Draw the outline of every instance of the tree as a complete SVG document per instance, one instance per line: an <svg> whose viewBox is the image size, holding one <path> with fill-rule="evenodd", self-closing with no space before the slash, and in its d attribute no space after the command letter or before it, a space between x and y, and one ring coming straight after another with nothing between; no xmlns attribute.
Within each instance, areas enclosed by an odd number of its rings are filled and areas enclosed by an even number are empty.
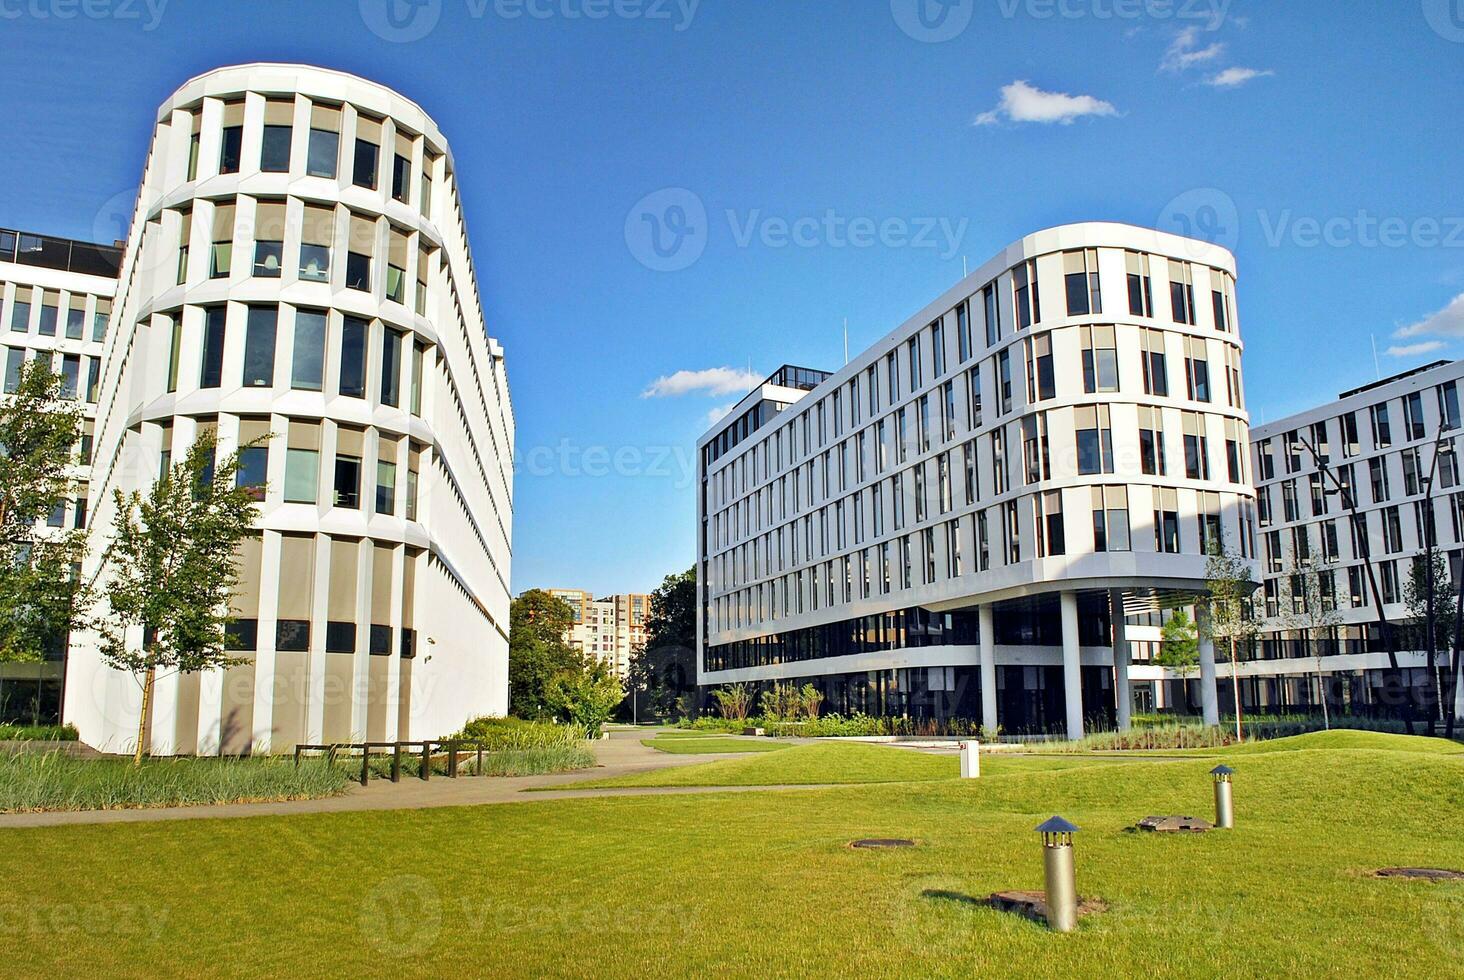
<svg viewBox="0 0 1464 980"><path fill-rule="evenodd" d="M170 467L146 495L116 491L113 538L103 558L111 573L104 592L112 615L99 622L104 662L139 679L142 697L134 765L140 765L145 749L146 726L158 671L190 673L236 665L243 661L227 656L226 627L231 621L227 606L235 586L238 545L250 534L257 516L257 487L238 486L239 459L237 450L215 464L216 446L212 434L200 435L183 461Z"/></svg>
<svg viewBox="0 0 1464 980"><path fill-rule="evenodd" d="M684 694L695 687L696 667L696 625L697 591L695 568L682 573L667 576L651 596L651 611L646 626L646 640L642 648L631 656L631 679L633 689L646 691L652 711L664 717L676 712L682 706L679 702Z"/></svg>
<svg viewBox="0 0 1464 980"><path fill-rule="evenodd" d="M1285 588L1291 606L1284 619L1291 628L1297 630L1315 658L1316 674L1326 729L1330 729L1330 715L1323 659L1324 653L1323 642L1342 619L1336 608L1333 572L1311 559L1297 559L1293 556Z"/></svg>
<svg viewBox="0 0 1464 980"><path fill-rule="evenodd" d="M518 717L533 720L553 715L555 711L546 698L547 687L553 678L564 673L577 674L586 670L586 659L583 653L569 644L566 637L573 624L573 610L568 604L545 591L536 589L526 592L510 604L509 665L510 713Z"/></svg>
<svg viewBox="0 0 1464 980"><path fill-rule="evenodd" d="M739 683L716 689L711 693L723 718L732 721L746 721L752 702L752 692L748 685Z"/></svg>
<svg viewBox="0 0 1464 980"><path fill-rule="evenodd" d="M51 371L47 359L38 357L22 365L15 388L0 408L0 661L38 662L61 642L83 615L90 596L75 573L85 552L85 531L39 527L49 513L76 490L69 472L80 436L81 415L73 398L64 397L62 376Z"/></svg>
<svg viewBox="0 0 1464 980"><path fill-rule="evenodd" d="M1258 632L1258 623L1254 614L1253 596L1257 586L1251 575L1251 565L1246 559L1227 550L1221 540L1212 543L1207 563L1206 578L1209 593L1208 616L1203 622L1207 637L1228 647L1236 716L1236 738L1243 742L1242 701L1238 680L1238 651L1240 646L1250 643Z"/></svg>
<svg viewBox="0 0 1464 980"><path fill-rule="evenodd" d="M562 720L584 726L592 738L598 734L603 723L608 720L624 699L625 693L619 680L603 662L595 661L582 669L560 672L551 678L545 688L544 697L549 708Z"/></svg>
<svg viewBox="0 0 1464 980"><path fill-rule="evenodd" d="M1172 671L1185 680L1198 668L1198 634L1194 623L1183 608L1174 609L1169 619L1162 627L1160 651L1153 659L1156 664Z"/></svg>
<svg viewBox="0 0 1464 980"><path fill-rule="evenodd" d="M1404 601L1407 612L1407 623L1418 647L1429 651L1428 673L1433 684L1433 699L1436 703L1435 713L1430 717L1430 733L1434 731L1435 722L1444 718L1443 690L1438 651L1453 649L1455 619L1450 613L1447 600L1453 590L1447 556L1436 547L1430 547L1424 555L1419 555L1411 565L1404 591ZM1433 643L1428 644L1428 622L1432 614L1434 628Z"/></svg>

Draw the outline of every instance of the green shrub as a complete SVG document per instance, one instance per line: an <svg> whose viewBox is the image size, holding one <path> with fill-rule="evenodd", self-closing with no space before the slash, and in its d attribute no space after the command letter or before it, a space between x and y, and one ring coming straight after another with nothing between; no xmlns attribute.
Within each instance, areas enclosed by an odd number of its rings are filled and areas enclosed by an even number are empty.
<svg viewBox="0 0 1464 980"><path fill-rule="evenodd" d="M516 718L491 718L485 717L468 722L461 732L451 738L474 741L485 741L488 751L527 750L544 748L578 746L589 737L586 729L577 725L525 720Z"/></svg>
<svg viewBox="0 0 1464 980"><path fill-rule="evenodd" d="M310 799L337 795L349 784L349 776L319 760L305 760L298 768L288 758L196 758L150 759L137 768L127 759L80 759L56 751L0 753L0 812L107 809Z"/></svg>
<svg viewBox="0 0 1464 980"><path fill-rule="evenodd" d="M79 735L74 725L22 725L0 724L0 741L78 741Z"/></svg>
<svg viewBox="0 0 1464 980"><path fill-rule="evenodd" d="M486 751L483 757L483 776L524 776L549 774L591 768L596 764L595 755L582 740L573 743ZM394 753L378 750L370 756L371 779L390 779ZM402 778L417 778L421 772L422 758L420 752L403 751L401 763ZM342 755L337 756L336 767L350 779L358 779L361 771L360 755ZM459 753L458 776L477 776L477 751L465 749ZM446 776L449 768L448 754L438 749L430 759L432 776Z"/></svg>

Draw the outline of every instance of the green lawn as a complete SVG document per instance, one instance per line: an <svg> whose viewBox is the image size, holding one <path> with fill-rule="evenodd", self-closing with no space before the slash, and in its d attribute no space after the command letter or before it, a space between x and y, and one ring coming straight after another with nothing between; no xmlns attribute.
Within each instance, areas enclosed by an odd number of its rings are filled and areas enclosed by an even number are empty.
<svg viewBox="0 0 1464 980"><path fill-rule="evenodd" d="M642 744L662 752L673 754L708 754L759 753L788 748L791 743L755 738L711 737L690 739L658 737L654 739L643 739Z"/></svg>
<svg viewBox="0 0 1464 980"><path fill-rule="evenodd" d="M1428 752L1322 748L1236 757L1236 831L1157 838L1123 830L1151 813L1210 813L1212 759L1147 760L996 774L991 778L794 791L558 800L489 807L9 830L0 851L7 975L303 974L678 977L691 975L1056 976L1460 976L1458 952L1464 942L1464 886L1375 879L1372 870L1393 864L1464 868L1464 759ZM1109 911L1062 937L970 901L1003 888L1041 888L1041 852L1034 826L1056 812L1076 822L1079 892L1107 899ZM868 836L912 837L921 846L901 851L855 851L847 842ZM731 764L785 763L808 749L794 748ZM907 754L913 759L954 765L954 759Z"/></svg>

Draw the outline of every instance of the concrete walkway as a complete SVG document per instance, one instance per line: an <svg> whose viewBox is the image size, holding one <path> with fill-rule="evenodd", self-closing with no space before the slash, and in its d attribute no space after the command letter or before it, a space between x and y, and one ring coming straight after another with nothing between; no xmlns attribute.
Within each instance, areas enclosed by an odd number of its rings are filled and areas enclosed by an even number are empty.
<svg viewBox="0 0 1464 980"><path fill-rule="evenodd" d="M427 781L404 777L400 783L373 779L366 788L354 783L343 795L316 800L108 810L91 810L12 814L0 814L0 830L27 827L331 813L466 806L574 798L762 791L776 789L817 789L825 786L753 787L672 787L575 790L575 784L629 774L746 756L742 753L685 755L664 753L640 744L652 734L646 731L613 731L609 739L591 744L600 765L594 768L561 774L523 777L464 777L452 780L438 775Z"/></svg>

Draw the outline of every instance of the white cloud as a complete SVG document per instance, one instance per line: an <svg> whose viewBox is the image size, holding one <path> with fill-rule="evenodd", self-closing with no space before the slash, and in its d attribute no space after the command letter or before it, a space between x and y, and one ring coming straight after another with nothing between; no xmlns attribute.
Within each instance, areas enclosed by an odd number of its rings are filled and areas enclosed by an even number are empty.
<svg viewBox="0 0 1464 980"><path fill-rule="evenodd" d="M728 416L736 406L736 403L730 403L711 409L707 414L705 420L705 427L710 428L716 425Z"/></svg>
<svg viewBox="0 0 1464 980"><path fill-rule="evenodd" d="M740 395L745 394L764 380L762 376L746 371L723 367L700 370L681 370L670 375L657 378L642 394L642 398L673 397L696 393L712 396Z"/></svg>
<svg viewBox="0 0 1464 980"><path fill-rule="evenodd" d="M1391 346L1385 350L1385 354L1392 357L1412 357L1433 352L1442 349L1445 345L1443 341L1434 340L1417 343Z"/></svg>
<svg viewBox="0 0 1464 980"><path fill-rule="evenodd" d="M1224 53L1226 47L1223 42L1216 42L1202 48L1198 47L1200 31L1199 27L1187 27L1177 35L1164 56L1160 67L1162 71L1173 72L1182 72L1197 65L1214 61Z"/></svg>
<svg viewBox="0 0 1464 980"><path fill-rule="evenodd" d="M1243 67L1230 67L1205 80L1207 85L1218 88L1234 88L1242 85L1257 78L1272 76L1276 73L1271 70L1260 70Z"/></svg>
<svg viewBox="0 0 1464 980"><path fill-rule="evenodd" d="M1448 306L1416 323L1403 327L1394 336L1401 338L1425 336L1444 337L1457 337L1464 336L1464 293L1454 298Z"/></svg>
<svg viewBox="0 0 1464 980"><path fill-rule="evenodd" d="M1087 95L1074 96L1064 93L1042 91L1022 79L1001 88L1002 99L996 108L977 117L975 125L981 126L995 124L1005 119L1012 122L1057 123L1066 125L1083 116L1117 116L1119 111L1110 103Z"/></svg>

